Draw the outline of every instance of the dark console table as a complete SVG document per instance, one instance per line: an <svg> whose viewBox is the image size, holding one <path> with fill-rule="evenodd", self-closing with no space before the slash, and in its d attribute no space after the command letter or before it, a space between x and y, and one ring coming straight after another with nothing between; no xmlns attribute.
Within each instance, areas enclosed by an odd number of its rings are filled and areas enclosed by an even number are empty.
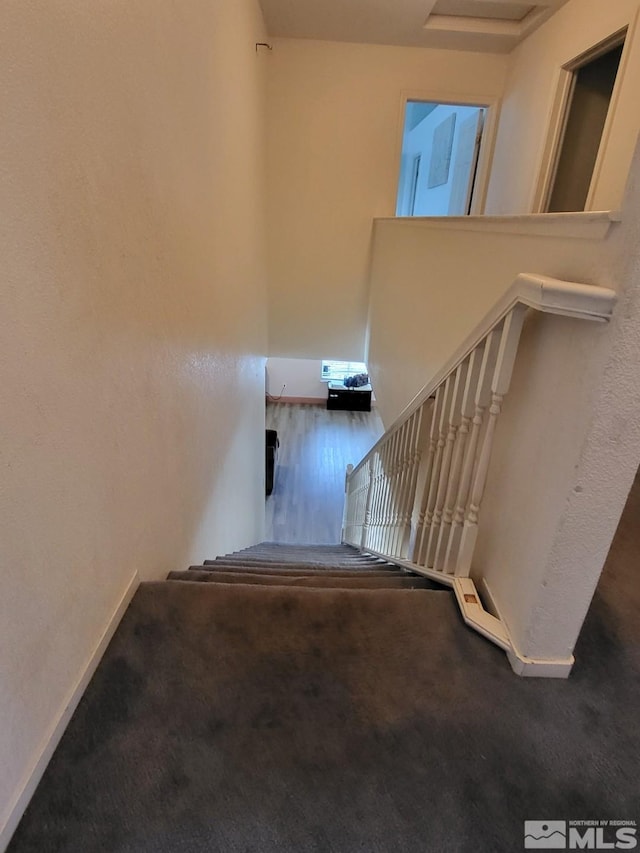
<svg viewBox="0 0 640 853"><path fill-rule="evenodd" d="M371 410L371 402L372 390L371 385L367 385L356 388L347 388L342 383L328 382L327 410L365 411L367 412Z"/></svg>

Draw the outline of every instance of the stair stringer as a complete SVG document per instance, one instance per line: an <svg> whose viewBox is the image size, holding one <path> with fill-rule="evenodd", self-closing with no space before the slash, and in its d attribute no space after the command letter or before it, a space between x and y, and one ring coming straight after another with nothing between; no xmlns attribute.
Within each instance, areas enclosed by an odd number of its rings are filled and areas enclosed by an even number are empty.
<svg viewBox="0 0 640 853"><path fill-rule="evenodd" d="M443 585L453 589L463 619L466 624L509 654L515 651L505 624L501 619L491 614L484 608L474 582L471 578L457 578L429 568L416 565L408 561L384 555L369 549L361 549L362 553L378 557L414 573L422 575Z"/></svg>

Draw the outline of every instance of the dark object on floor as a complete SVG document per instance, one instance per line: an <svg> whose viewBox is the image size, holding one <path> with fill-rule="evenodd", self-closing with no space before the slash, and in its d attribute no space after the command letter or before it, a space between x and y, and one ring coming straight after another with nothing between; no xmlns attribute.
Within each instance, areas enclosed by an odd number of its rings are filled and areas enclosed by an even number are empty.
<svg viewBox="0 0 640 853"><path fill-rule="evenodd" d="M617 537L610 556L611 572L603 580L579 643L576 668L569 681L520 679L511 672L504 653L464 626L450 592L431 589L336 589L345 573L364 586L378 584L378 571L390 579L406 576L402 570L346 547L258 546L193 569L194 579L143 584L134 598L54 756L9 849L11 853L504 853L523 849L523 820L568 819L638 819L637 757L640 751L640 672L637 571L639 491L635 515ZM310 584L327 572L321 587L287 585L300 568ZM241 583L242 570L252 578L259 571L268 584ZM202 582L203 572L217 573L218 579ZM232 584L220 579L237 569Z"/></svg>
<svg viewBox="0 0 640 853"><path fill-rule="evenodd" d="M358 388L348 388L342 383L328 382L327 410L363 411L367 412L371 410L371 402L372 390L370 385L366 385Z"/></svg>
<svg viewBox="0 0 640 853"><path fill-rule="evenodd" d="M275 469L279 444L279 439L275 430L266 429L266 495L269 496L273 490L275 475Z"/></svg>

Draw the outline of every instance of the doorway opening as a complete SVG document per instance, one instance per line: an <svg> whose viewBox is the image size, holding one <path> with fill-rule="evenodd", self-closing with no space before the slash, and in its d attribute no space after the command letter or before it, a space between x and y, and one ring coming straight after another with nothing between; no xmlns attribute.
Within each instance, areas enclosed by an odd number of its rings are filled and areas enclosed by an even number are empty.
<svg viewBox="0 0 640 853"><path fill-rule="evenodd" d="M396 216L467 216L472 210L482 136L486 121L487 108L483 106L451 104L411 100L406 102Z"/></svg>
<svg viewBox="0 0 640 853"><path fill-rule="evenodd" d="M548 177L540 208L541 212L574 212L588 209L598 162L622 57L626 33L626 29L569 63L563 70L556 110L558 119L555 131L556 140L549 159Z"/></svg>

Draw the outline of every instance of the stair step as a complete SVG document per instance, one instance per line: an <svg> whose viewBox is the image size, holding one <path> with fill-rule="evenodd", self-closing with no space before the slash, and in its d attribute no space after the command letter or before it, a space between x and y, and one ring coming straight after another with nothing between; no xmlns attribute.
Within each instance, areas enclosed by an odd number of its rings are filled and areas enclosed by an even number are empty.
<svg viewBox="0 0 640 853"><path fill-rule="evenodd" d="M319 546L267 546L260 545L234 552L232 556L246 557L259 556L268 558L289 559L297 559L301 558L305 560L311 559L321 561L338 559L343 560L370 560L375 558L370 555L364 554L354 548L341 546L337 547L331 546L323 548Z"/></svg>
<svg viewBox="0 0 640 853"><path fill-rule="evenodd" d="M191 569L183 572L175 571L168 575L167 581L224 584L242 584L289 587L287 586L341 589L408 589L431 590L439 588L426 578L408 575L395 577L340 577L287 575L289 576L265 574L249 574L241 575L232 573L199 571Z"/></svg>
<svg viewBox="0 0 640 853"><path fill-rule="evenodd" d="M329 545L327 544L306 544L267 542L263 542L246 548L236 550L269 549L277 549L283 551L305 550L309 551L313 550L319 553L360 553L360 549L350 545L340 544Z"/></svg>
<svg viewBox="0 0 640 853"><path fill-rule="evenodd" d="M221 557L214 560L205 560L203 565L236 565L253 566L259 568L268 568L274 566L289 567L296 568L302 566L319 569L328 568L356 571L363 571L376 570L382 568L395 568L392 564L384 562L350 563L342 561L325 561L321 562L301 559L295 560L281 560L277 559L271 560L249 559L230 559L226 557Z"/></svg>
<svg viewBox="0 0 640 853"><path fill-rule="evenodd" d="M338 568L325 567L319 568L307 565L295 567L274 565L270 567L264 567L216 564L214 565L198 565L190 566L188 571L199 571L246 574L269 574L287 576L312 576L364 578L369 577L400 577L407 576L407 573L395 568L383 568L371 571L349 570Z"/></svg>
<svg viewBox="0 0 640 853"><path fill-rule="evenodd" d="M260 559L296 559L311 560L323 562L334 560L349 562L368 562L377 560L378 558L372 555L356 553L352 554L346 553L324 553L313 550L295 551L281 551L278 549L262 550L256 549L250 549L246 551L231 552L230 554L218 556L226 556L241 559L253 558Z"/></svg>
<svg viewBox="0 0 640 853"><path fill-rule="evenodd" d="M304 570L320 572L335 571L346 572L354 574L377 572L394 573L402 573L402 569L386 564L378 564L367 567L350 567L338 564L290 563L283 562L263 563L253 563L216 561L209 563L205 563L201 568L209 569L222 568L237 569L251 569L255 571L264 571L268 572L275 569L279 570L294 571Z"/></svg>

